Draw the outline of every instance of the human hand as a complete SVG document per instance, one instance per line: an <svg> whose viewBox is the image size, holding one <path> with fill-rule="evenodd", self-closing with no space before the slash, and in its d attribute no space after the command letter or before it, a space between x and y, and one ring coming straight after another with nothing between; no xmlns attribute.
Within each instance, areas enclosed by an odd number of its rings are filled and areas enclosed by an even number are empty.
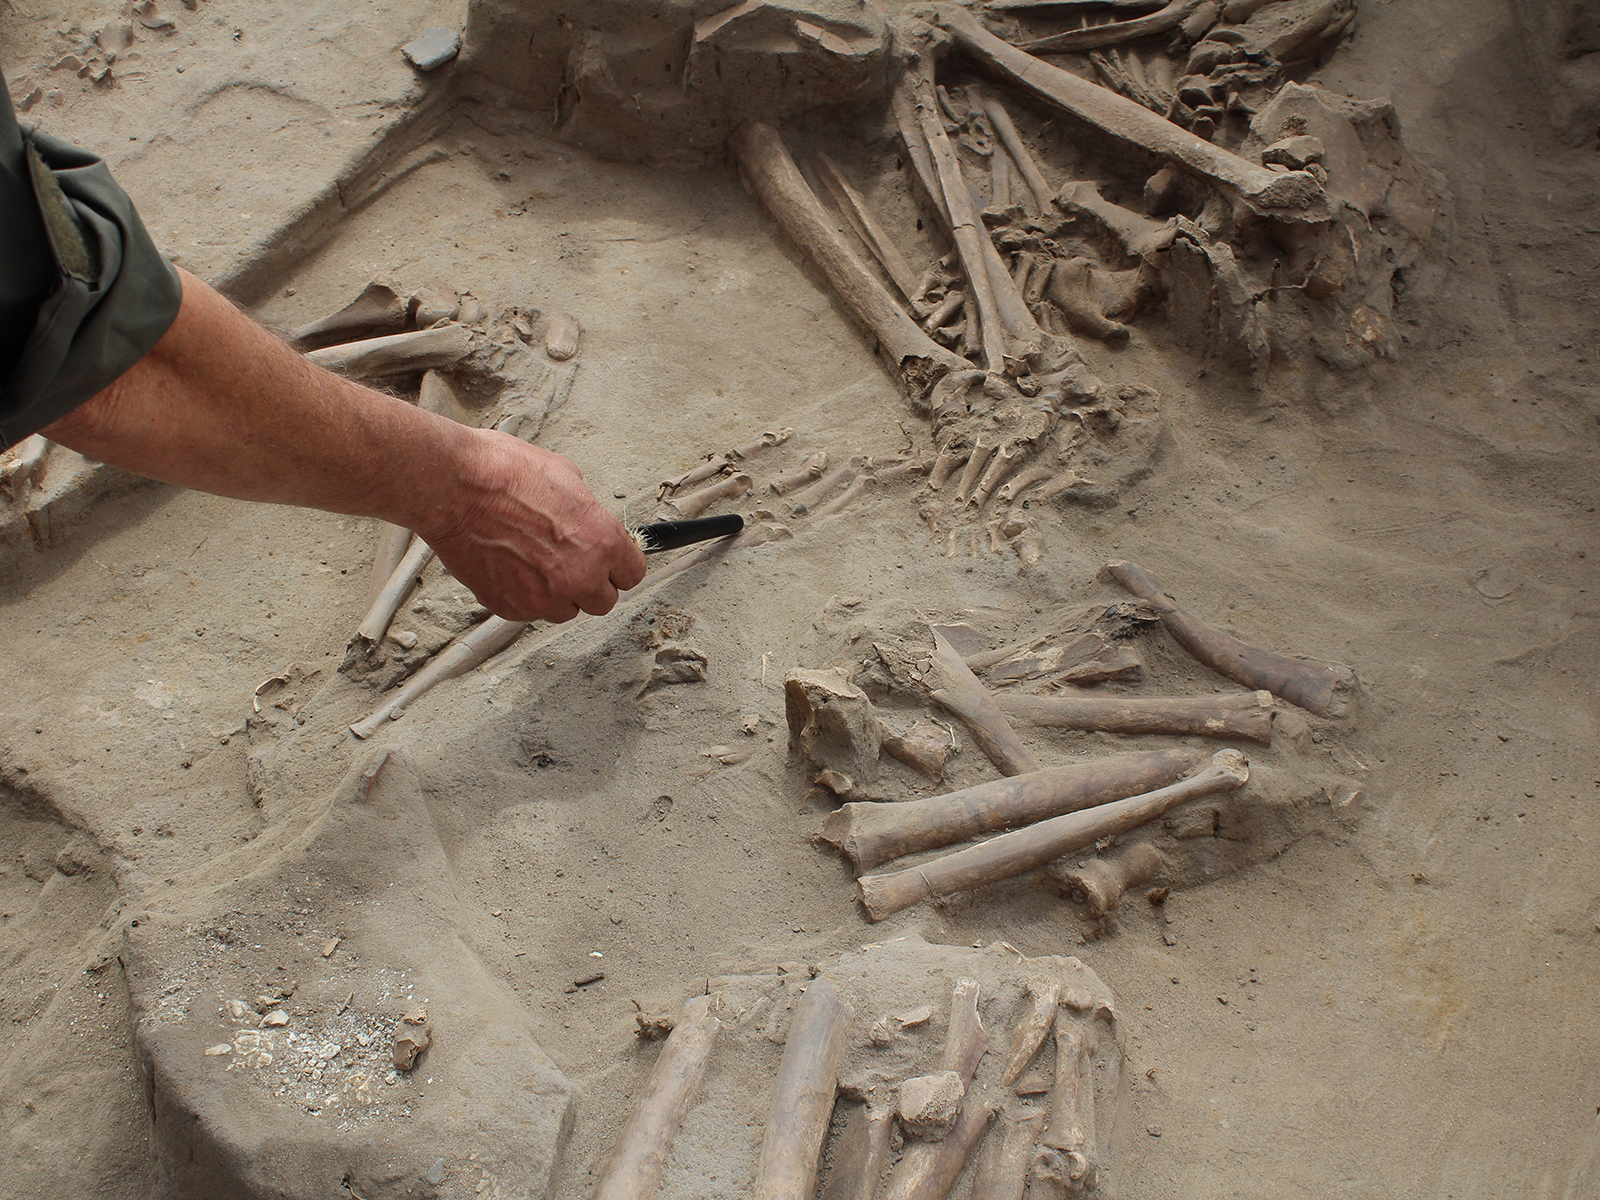
<svg viewBox="0 0 1600 1200"><path fill-rule="evenodd" d="M569 459L495 431L473 431L456 478L441 481L447 490L436 518L417 530L450 572L496 615L512 620L568 621L581 611L600 616L615 607L619 591L635 587L645 576L645 557L620 523L583 483L580 471Z"/></svg>

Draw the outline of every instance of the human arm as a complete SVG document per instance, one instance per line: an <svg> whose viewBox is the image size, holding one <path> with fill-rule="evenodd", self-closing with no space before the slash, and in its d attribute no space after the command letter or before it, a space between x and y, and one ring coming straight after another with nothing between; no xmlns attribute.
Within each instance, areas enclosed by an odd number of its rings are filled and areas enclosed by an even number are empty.
<svg viewBox="0 0 1600 1200"><path fill-rule="evenodd" d="M601 615L644 576L644 558L622 526L593 496L570 460L494 431L470 429L316 367L243 314L198 278L181 271L183 298L177 318L155 347L115 382L41 433L85 455L154 479L240 499L306 506L350 515L379 517L419 533L449 570L495 614L514 620L568 620L583 611Z"/></svg>

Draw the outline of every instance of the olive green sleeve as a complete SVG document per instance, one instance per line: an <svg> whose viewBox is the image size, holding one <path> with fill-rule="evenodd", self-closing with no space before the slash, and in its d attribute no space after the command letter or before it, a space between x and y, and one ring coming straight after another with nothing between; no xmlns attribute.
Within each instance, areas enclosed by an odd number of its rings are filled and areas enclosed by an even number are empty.
<svg viewBox="0 0 1600 1200"><path fill-rule="evenodd" d="M103 160L62 140L18 126L0 76L0 325L0 448L16 442L65 415L118 378L160 340L177 315L182 293L178 274L150 238L126 193L114 182Z"/></svg>

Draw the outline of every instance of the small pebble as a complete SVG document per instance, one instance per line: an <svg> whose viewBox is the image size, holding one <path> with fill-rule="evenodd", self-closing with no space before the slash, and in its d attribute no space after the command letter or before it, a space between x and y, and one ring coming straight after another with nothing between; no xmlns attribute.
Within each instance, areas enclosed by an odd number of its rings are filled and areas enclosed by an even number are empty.
<svg viewBox="0 0 1600 1200"><path fill-rule="evenodd" d="M262 1027L282 1027L289 1024L289 1015L279 1008L266 1013L261 1022Z"/></svg>
<svg viewBox="0 0 1600 1200"><path fill-rule="evenodd" d="M459 52L461 43L459 35L453 31L439 26L428 30L415 40L401 47L401 54L419 70L430 71L455 58Z"/></svg>

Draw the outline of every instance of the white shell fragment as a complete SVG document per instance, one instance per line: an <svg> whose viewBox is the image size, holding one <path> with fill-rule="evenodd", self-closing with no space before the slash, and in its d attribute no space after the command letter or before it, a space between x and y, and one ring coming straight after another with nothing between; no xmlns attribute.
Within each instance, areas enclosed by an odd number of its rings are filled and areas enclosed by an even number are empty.
<svg viewBox="0 0 1600 1200"><path fill-rule="evenodd" d="M232 1053L234 1047L229 1043L220 1043L207 1047L204 1051L204 1056L210 1057L226 1055Z"/></svg>
<svg viewBox="0 0 1600 1200"><path fill-rule="evenodd" d="M289 1015L281 1009L274 1009L263 1016L261 1023L262 1027L269 1028L282 1027L289 1024Z"/></svg>

